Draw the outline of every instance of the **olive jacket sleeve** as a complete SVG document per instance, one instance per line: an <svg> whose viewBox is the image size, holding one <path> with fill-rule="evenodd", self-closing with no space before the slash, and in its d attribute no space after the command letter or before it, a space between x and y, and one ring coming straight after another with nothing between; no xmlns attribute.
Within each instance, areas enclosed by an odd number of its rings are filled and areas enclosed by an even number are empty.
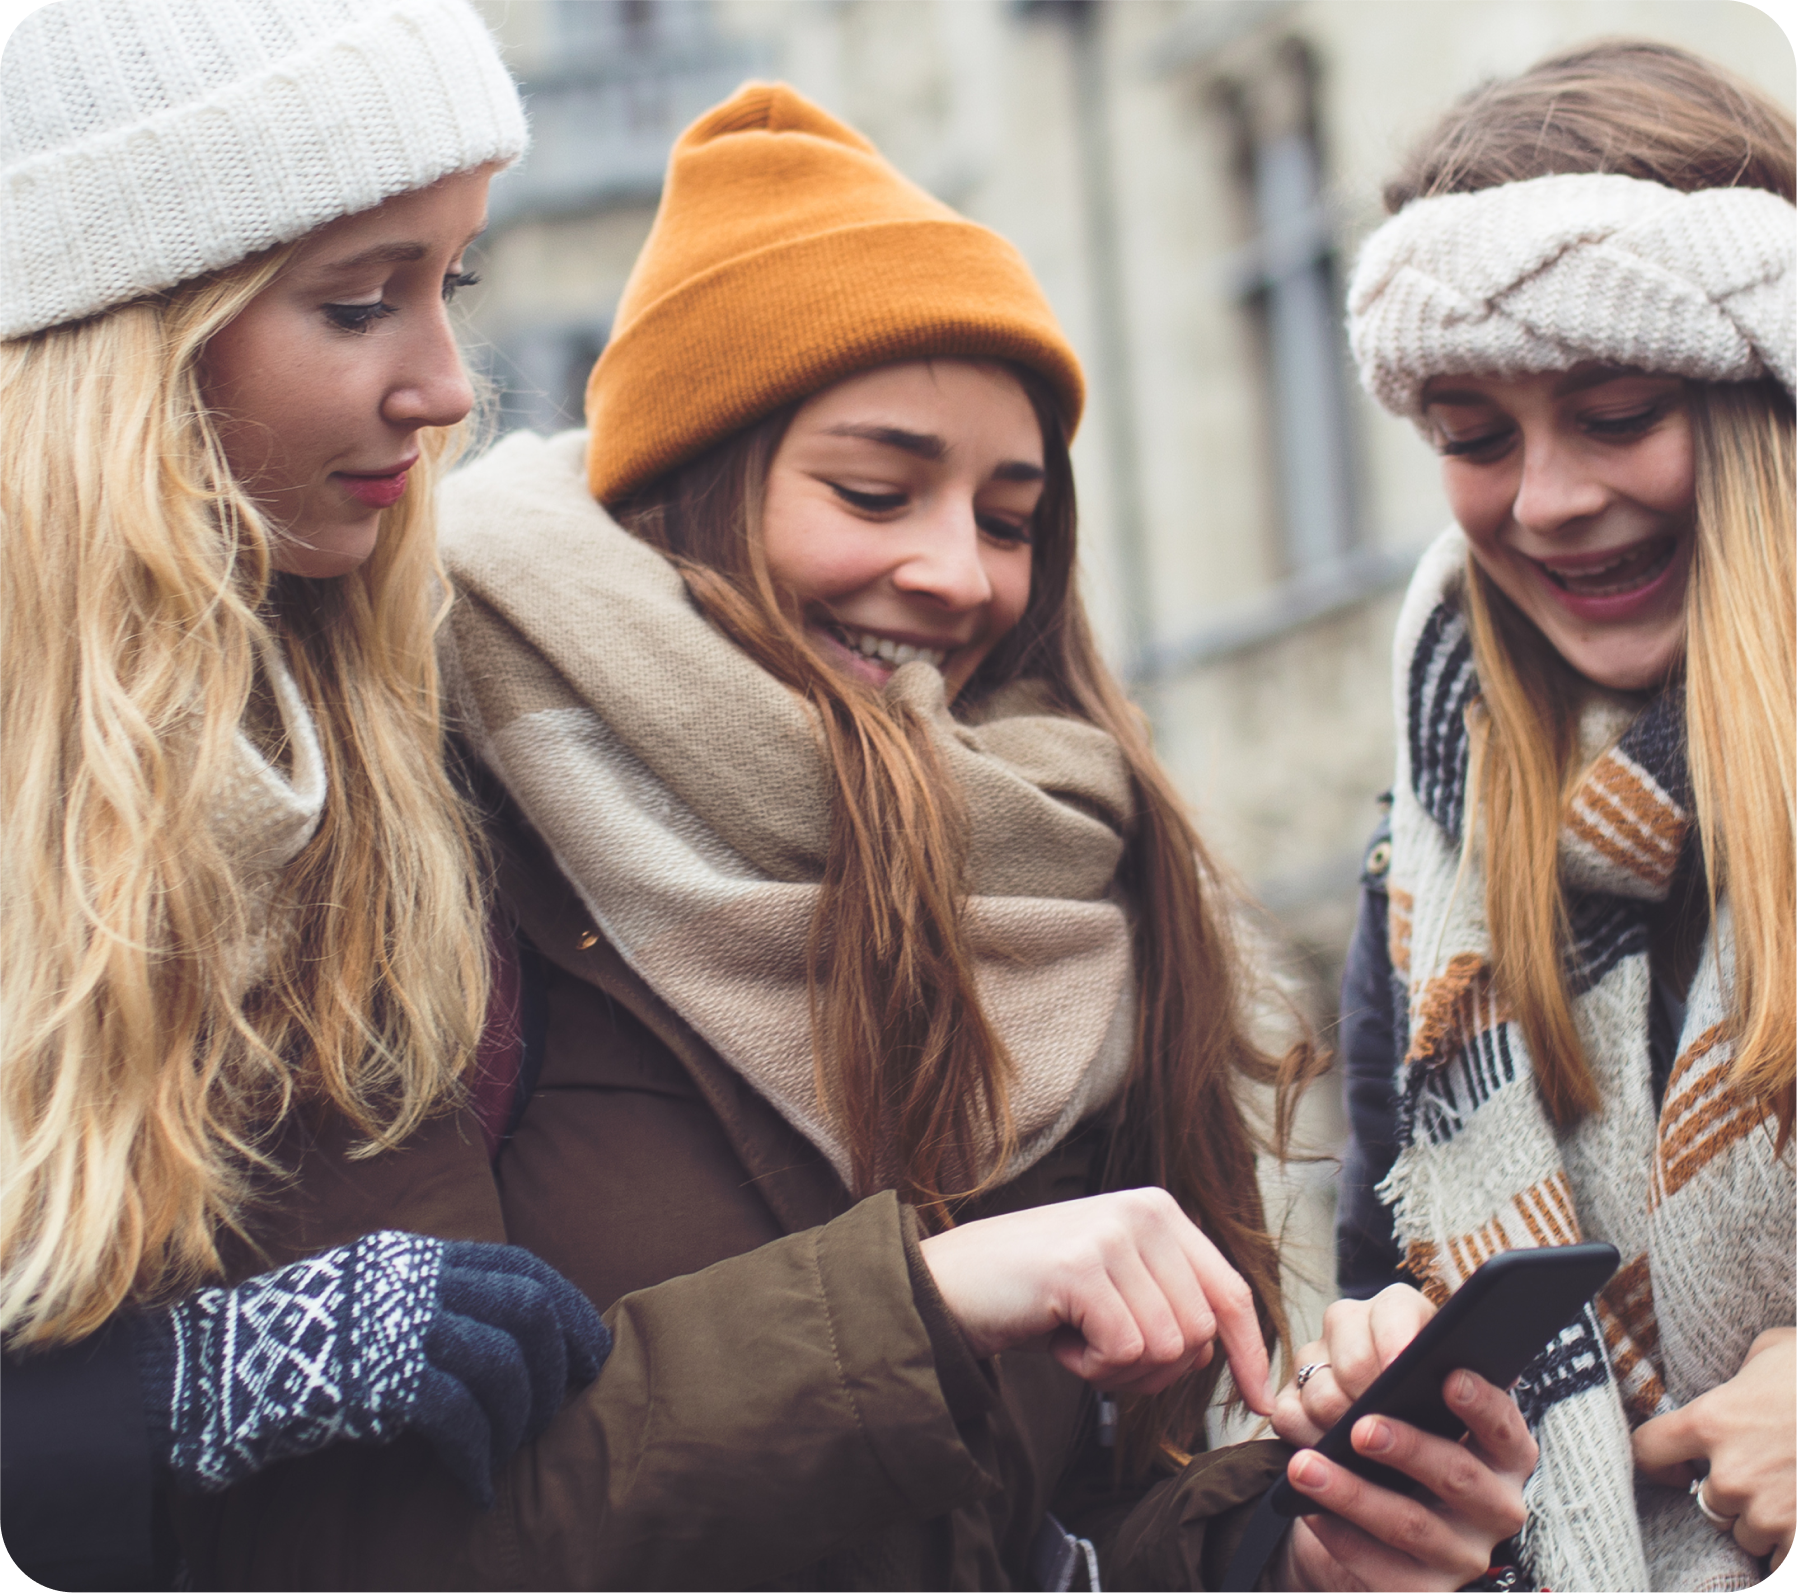
<svg viewBox="0 0 1797 1593"><path fill-rule="evenodd" d="M404 1437L384 1449L348 1445L280 1464L214 1499L180 1501L179 1530L198 1587L1018 1587L1030 1585L1031 1547L1051 1510L1146 1586L1201 1586L1272 1475L1261 1446L1237 1446L1149 1487L1086 1486L1086 1461L1108 1478L1109 1452L1093 1456L1091 1392L1046 1355L1027 1351L975 1362L921 1261L913 1215L889 1192L854 1203L819 1154L635 979L548 866L510 880L506 894L539 957L546 1054L529 1108L495 1163L470 1112L439 1117L394 1151L359 1158L333 1125L276 1152L294 1175L270 1194L251 1272L383 1228L526 1244L603 1307L616 1342L602 1374L499 1474L495 1507L476 1509L421 1443ZM1094 1147L1078 1133L968 1217L1087 1194Z"/></svg>
<svg viewBox="0 0 1797 1593"><path fill-rule="evenodd" d="M178 1528L195 1586L247 1588L481 1588L1021 1585L1003 1566L1019 1557L998 1544L981 1553L980 1523L1020 1515L994 1496L1017 1483L995 1453L1009 1422L992 1365L973 1361L919 1263L911 1215L889 1192L864 1200L837 1219L622 1298L605 1314L616 1343L601 1376L498 1476L498 1502L483 1512L454 1486L423 1442L405 1436L386 1447L345 1445L277 1465L220 1496L177 1500ZM1248 1511L1283 1462L1283 1445L1251 1444L1197 1458L1185 1472L1075 1520L1134 1586L1203 1587L1226 1562ZM443 1163L482 1153L477 1126L448 1119L431 1126L405 1154L331 1168L374 1183L373 1198L409 1227L450 1237L496 1237L461 1179L445 1178ZM341 1237L302 1218L294 1240L303 1249ZM1021 1382L1044 1375L1047 1357L1027 1357Z"/></svg>

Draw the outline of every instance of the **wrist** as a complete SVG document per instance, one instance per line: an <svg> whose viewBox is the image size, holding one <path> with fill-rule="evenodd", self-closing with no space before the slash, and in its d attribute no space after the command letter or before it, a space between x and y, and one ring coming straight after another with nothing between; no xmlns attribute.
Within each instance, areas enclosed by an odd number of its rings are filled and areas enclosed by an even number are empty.
<svg viewBox="0 0 1797 1593"><path fill-rule="evenodd" d="M1295 1549L1295 1545L1299 1523L1294 1521L1292 1528L1285 1534L1270 1564L1268 1572L1262 1579L1263 1586L1287 1593L1313 1593L1309 1583L1302 1575Z"/></svg>

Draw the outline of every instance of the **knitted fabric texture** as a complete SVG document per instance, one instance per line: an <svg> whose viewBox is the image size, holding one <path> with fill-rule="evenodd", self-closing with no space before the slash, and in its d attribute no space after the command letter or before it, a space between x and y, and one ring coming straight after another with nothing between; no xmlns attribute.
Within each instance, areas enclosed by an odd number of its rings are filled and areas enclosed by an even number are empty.
<svg viewBox="0 0 1797 1593"><path fill-rule="evenodd" d="M207 1492L224 1488L278 1461L343 1441L386 1442L409 1430L425 1437L457 1480L484 1504L494 1500L493 1473L554 1418L570 1390L592 1382L610 1351L612 1336L588 1299L544 1262L518 1247L381 1231L229 1288L204 1289L169 1309L134 1320L152 1451L184 1484Z"/></svg>
<svg viewBox="0 0 1797 1593"><path fill-rule="evenodd" d="M1440 1301L1497 1250L1596 1239L1615 1243L1625 1263L1583 1317L1525 1372L1516 1395L1542 1452L1527 1488L1526 1565L1541 1588L1745 1588L1760 1579L1757 1564L1701 1516L1685 1491L1635 1483L1630 1429L1734 1376L1759 1331L1791 1322L1797 1309L1790 1258L1797 1247L1797 1185L1790 1148L1775 1157L1775 1122L1762 1104L1735 1096L1728 1083L1731 941L1726 896L1705 942L1657 1120L1651 1070L1648 904L1663 900L1695 843L1679 697L1665 693L1643 710L1594 689L1580 724L1585 771L1567 803L1559 852L1572 929L1565 968L1575 1021L1602 1101L1599 1110L1560 1134L1542 1108L1526 1039L1494 988L1479 835L1461 872L1469 751L1466 711L1479 690L1458 593L1467 544L1451 530L1422 559L1400 619L1394 665L1400 738L1389 884L1391 962L1398 985L1398 1156L1380 1194L1390 1203L1408 1267Z"/></svg>
<svg viewBox="0 0 1797 1593"><path fill-rule="evenodd" d="M595 497L611 503L779 407L861 370L913 358L956 357L1014 361L1040 373L1055 391L1070 431L1083 408L1083 374L1023 256L1004 238L965 219L899 174L867 140L782 84L750 84L687 128L674 146L656 222L621 296L610 340L588 383L586 414L593 435L588 477Z"/></svg>
<svg viewBox="0 0 1797 1593"><path fill-rule="evenodd" d="M1574 173L1415 200L1371 235L1361 251L1348 294L1350 339L1366 390L1392 412L1418 418L1424 385L1434 375L1477 374L1502 378L1562 370L1590 361L1719 383L1774 377L1790 392L1797 372L1797 209L1775 193L1748 188L1685 192L1616 174Z"/></svg>
<svg viewBox="0 0 1797 1593"><path fill-rule="evenodd" d="M757 666L698 613L673 566L611 521L585 488L583 433L546 440L517 433L449 481L443 496L443 551L458 592L443 664L454 716L548 846L610 943L662 998L848 1178L845 1142L816 1088L806 947L829 847L831 786L815 720L796 694ZM965 793L971 828L967 916L980 1000L1014 1061L1010 1098L1020 1145L1006 1178L1029 1166L1116 1092L1132 1052L1133 978L1127 915L1112 892L1133 796L1117 745L1096 727L1040 711L1027 690L1011 688L968 725L948 713L941 674L921 659L896 670L885 691L931 726L943 765Z"/></svg>
<svg viewBox="0 0 1797 1593"><path fill-rule="evenodd" d="M0 337L13 338L88 315L223 267L453 173L518 158L527 144L522 105L485 26L466 0L52 0L20 21L0 60Z"/></svg>
<svg viewBox="0 0 1797 1593"><path fill-rule="evenodd" d="M160 1413L167 1424L166 1461L176 1475L205 1491L218 1490L286 1456L304 1454L339 1440L376 1440L396 1436L417 1399L426 1369L424 1335L437 1309L442 1242L409 1234L381 1232L229 1289L203 1289L167 1314L172 1340L168 1382L147 1378L155 1394L167 1393L167 1405L151 1404L153 1441ZM148 1367L162 1371L159 1356Z"/></svg>
<svg viewBox="0 0 1797 1593"><path fill-rule="evenodd" d="M270 646L259 660L281 720L285 767L277 767L242 728L236 734L236 758L218 797L213 825L233 862L245 917L244 938L232 947L232 981L239 994L249 991L276 959L276 947L293 928L293 915L283 893L282 876L312 837L320 823L326 795L326 773L315 722L278 649Z"/></svg>

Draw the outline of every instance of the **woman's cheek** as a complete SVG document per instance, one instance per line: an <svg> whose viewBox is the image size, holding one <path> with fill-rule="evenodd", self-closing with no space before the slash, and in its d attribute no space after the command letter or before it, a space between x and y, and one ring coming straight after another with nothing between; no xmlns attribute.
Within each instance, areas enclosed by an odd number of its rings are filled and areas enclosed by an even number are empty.
<svg viewBox="0 0 1797 1593"><path fill-rule="evenodd" d="M1514 499L1512 484L1498 474L1450 461L1443 466L1443 481L1451 512L1462 531L1474 542L1486 542L1495 538L1509 517L1509 508Z"/></svg>

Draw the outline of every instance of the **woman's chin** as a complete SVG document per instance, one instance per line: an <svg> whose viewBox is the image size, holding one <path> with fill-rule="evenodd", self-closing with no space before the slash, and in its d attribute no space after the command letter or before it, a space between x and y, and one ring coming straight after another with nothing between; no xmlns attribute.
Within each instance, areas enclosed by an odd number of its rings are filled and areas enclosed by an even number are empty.
<svg viewBox="0 0 1797 1593"><path fill-rule="evenodd" d="M273 565L283 573L314 579L336 578L351 573L362 566L374 552L379 537L380 514L369 515L366 523L340 527L309 537L289 531L277 534L272 551Z"/></svg>
<svg viewBox="0 0 1797 1593"><path fill-rule="evenodd" d="M1556 641L1556 650L1582 676L1607 690L1634 693L1657 690L1666 684L1681 663L1684 651L1682 623L1671 636L1620 638L1562 644Z"/></svg>

